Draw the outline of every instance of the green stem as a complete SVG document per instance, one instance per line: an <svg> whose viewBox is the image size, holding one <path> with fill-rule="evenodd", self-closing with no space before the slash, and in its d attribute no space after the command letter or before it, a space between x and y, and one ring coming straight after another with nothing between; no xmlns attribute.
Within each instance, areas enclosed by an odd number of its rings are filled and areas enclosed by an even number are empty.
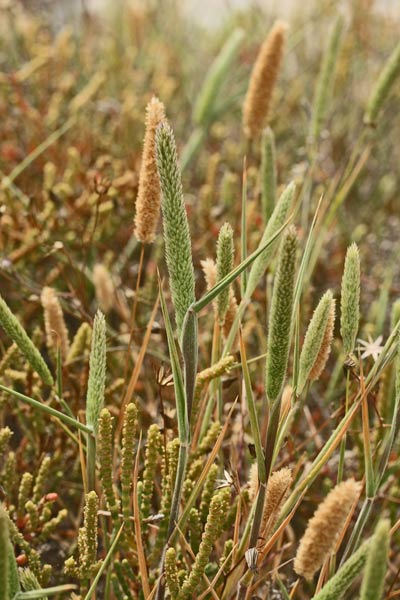
<svg viewBox="0 0 400 600"><path fill-rule="evenodd" d="M35 408L57 418L65 423L82 431L87 434L91 434L92 430L88 427L74 418L71 417L45 404L18 392L14 390L8 388L0 384L0 390L4 391L10 394L15 396L19 399Z"/></svg>

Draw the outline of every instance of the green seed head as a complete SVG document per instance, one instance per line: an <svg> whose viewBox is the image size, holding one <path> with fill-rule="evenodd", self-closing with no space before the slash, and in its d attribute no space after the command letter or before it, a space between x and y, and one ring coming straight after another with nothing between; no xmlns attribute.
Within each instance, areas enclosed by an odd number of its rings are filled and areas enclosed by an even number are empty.
<svg viewBox="0 0 400 600"><path fill-rule="evenodd" d="M157 129L156 142L157 165L162 194L162 209L166 259L173 302L175 308L176 320L179 338L181 335L184 318L188 309L195 299L194 291L195 287L189 227L185 207L180 173L178 163L175 141L172 129L167 123L163 123Z"/></svg>
<svg viewBox="0 0 400 600"><path fill-rule="evenodd" d="M270 403L275 402L278 398L284 382L286 372L289 353L291 321L293 306L294 280L297 243L296 229L292 226L288 229L281 246L279 262L274 284L270 314L266 366L266 394Z"/></svg>
<svg viewBox="0 0 400 600"><path fill-rule="evenodd" d="M329 319L331 314L333 300L332 293L329 289L323 296L314 312L306 333L299 361L299 372L297 388L297 394L300 395L308 379L320 353Z"/></svg>
<svg viewBox="0 0 400 600"><path fill-rule="evenodd" d="M360 600L379 600L382 598L390 544L390 522L386 519L379 522L377 526L374 534L371 540L362 583L361 590Z"/></svg>
<svg viewBox="0 0 400 600"><path fill-rule="evenodd" d="M220 230L217 245L217 282L218 282L231 272L233 268L234 249L233 236L233 229L229 223L225 223ZM219 322L223 324L229 303L229 285L217 296L217 311Z"/></svg>
<svg viewBox="0 0 400 600"><path fill-rule="evenodd" d="M86 417L87 425L92 428L97 435L99 418L104 402L106 367L106 324L104 315L99 310L94 318L93 329L90 358L90 365L88 385L86 405Z"/></svg>
<svg viewBox="0 0 400 600"><path fill-rule="evenodd" d="M282 193L277 203L265 229L261 240L259 246L263 246L284 223L293 200L295 192L295 185L292 181L285 189ZM276 241L263 251L254 261L250 270L248 281L245 294L246 299L250 298L264 273L276 247Z"/></svg>
<svg viewBox="0 0 400 600"><path fill-rule="evenodd" d="M9 337L14 341L31 366L38 374L46 385L53 385L53 378L46 364L41 355L19 322L0 295L0 324Z"/></svg>
<svg viewBox="0 0 400 600"><path fill-rule="evenodd" d="M360 264L359 253L357 245L354 242L347 250L341 289L341 334L343 341L344 352L348 355L354 350L359 324L360 280Z"/></svg>

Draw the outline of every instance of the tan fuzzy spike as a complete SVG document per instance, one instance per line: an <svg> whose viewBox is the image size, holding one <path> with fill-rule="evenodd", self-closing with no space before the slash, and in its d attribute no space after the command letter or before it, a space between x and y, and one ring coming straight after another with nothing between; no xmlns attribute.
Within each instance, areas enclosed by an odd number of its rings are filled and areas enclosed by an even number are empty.
<svg viewBox="0 0 400 600"><path fill-rule="evenodd" d="M310 380L318 380L321 374L325 367L330 354L332 341L333 337L333 333L335 318L335 300L332 298L330 311L324 335L320 350L313 366L310 373Z"/></svg>
<svg viewBox="0 0 400 600"><path fill-rule="evenodd" d="M62 309L55 290L50 287L44 287L41 296L41 303L44 311L44 315L46 335L47 345L49 349L57 350L58 345L60 345L61 353L64 360L67 356L69 351L69 346L68 331L66 326Z"/></svg>
<svg viewBox="0 0 400 600"><path fill-rule="evenodd" d="M136 202L135 228L134 232L139 241L143 243L151 243L154 239L160 211L160 203L161 193L156 161L155 136L158 125L166 119L164 105L154 96L146 107L146 127L139 180L138 196Z"/></svg>
<svg viewBox="0 0 400 600"><path fill-rule="evenodd" d="M215 285L217 276L217 268L216 264L214 260L210 258L206 258L200 262L205 278L207 286L207 292Z"/></svg>
<svg viewBox="0 0 400 600"><path fill-rule="evenodd" d="M94 266L93 275L93 282L95 289L95 293L98 304L100 308L104 313L108 313L113 307L115 299L115 288L108 269L102 264L99 263Z"/></svg>
<svg viewBox="0 0 400 600"><path fill-rule="evenodd" d="M267 119L272 97L273 90L277 79L282 58L287 26L283 21L277 21L274 25L268 36L261 47L252 71L248 88L243 107L243 127L247 137L254 137L260 133Z"/></svg>
<svg viewBox="0 0 400 600"><path fill-rule="evenodd" d="M294 569L296 573L310 580L333 550L351 508L358 496L361 486L354 479L350 479L337 485L319 506L310 520L298 548L294 564Z"/></svg>
<svg viewBox="0 0 400 600"><path fill-rule="evenodd" d="M249 486L249 497L251 502L253 502L256 498L258 492L259 486L258 470L257 463L255 462L251 465L248 484Z"/></svg>
<svg viewBox="0 0 400 600"><path fill-rule="evenodd" d="M268 481L261 526L260 531L263 537L267 535L273 528L278 518L282 506L288 496L292 482L292 472L290 468L285 467L271 474Z"/></svg>

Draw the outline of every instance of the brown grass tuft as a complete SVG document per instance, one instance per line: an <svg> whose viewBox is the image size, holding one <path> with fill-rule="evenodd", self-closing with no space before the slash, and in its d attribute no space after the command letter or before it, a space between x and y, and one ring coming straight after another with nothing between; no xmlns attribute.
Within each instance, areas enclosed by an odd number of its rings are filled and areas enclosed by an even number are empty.
<svg viewBox="0 0 400 600"><path fill-rule="evenodd" d="M46 335L47 348L57 350L58 345L60 345L61 353L63 359L66 359L69 351L69 346L68 331L64 319L63 311L55 290L50 287L44 287L41 296L41 302L44 312L44 316Z"/></svg>
<svg viewBox="0 0 400 600"><path fill-rule="evenodd" d="M252 71L248 88L243 107L243 125L244 131L247 137L255 137L261 131L268 116L273 91L277 78L282 58L287 26L283 21L277 21L270 32L260 49Z"/></svg>
<svg viewBox="0 0 400 600"><path fill-rule="evenodd" d="M295 572L309 580L322 565L334 548L341 530L351 508L359 493L360 485L354 479L350 479L337 485L319 506L310 520L298 548L294 564Z"/></svg>
<svg viewBox="0 0 400 600"><path fill-rule="evenodd" d="M335 318L335 301L336 300L332 299L329 316L320 350L313 366L310 373L310 379L315 381L319 378L321 374L324 369L330 354L331 349L331 345L333 337L333 333Z"/></svg>
<svg viewBox="0 0 400 600"><path fill-rule="evenodd" d="M151 243L154 239L160 211L160 200L161 194L156 162L155 139L156 130L159 124L165 120L165 109L163 103L159 101L156 97L153 97L146 107L146 127L139 180L138 193L136 203L135 228L134 232L139 241L143 243Z"/></svg>

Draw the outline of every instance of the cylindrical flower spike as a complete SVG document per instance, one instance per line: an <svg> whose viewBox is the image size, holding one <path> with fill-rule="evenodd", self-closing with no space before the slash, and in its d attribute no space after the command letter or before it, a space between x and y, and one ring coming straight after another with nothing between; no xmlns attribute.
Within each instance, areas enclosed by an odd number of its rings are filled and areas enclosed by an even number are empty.
<svg viewBox="0 0 400 600"><path fill-rule="evenodd" d="M265 228L259 247L263 246L285 222L288 212L293 200L295 192L295 185L292 181L283 191ZM245 298L249 300L264 273L276 247L276 241L259 255L254 261L251 267L245 293Z"/></svg>
<svg viewBox="0 0 400 600"><path fill-rule="evenodd" d="M332 341L333 337L333 333L335 318L335 299L332 298L331 303L328 319L326 326L325 331L320 349L310 373L310 379L314 381L318 380L325 367L330 354Z"/></svg>
<svg viewBox="0 0 400 600"><path fill-rule="evenodd" d="M11 311L6 303L0 295L0 324L9 337L13 340L20 350L31 366L38 374L46 385L53 385L53 378L43 358L17 319Z"/></svg>
<svg viewBox="0 0 400 600"><path fill-rule="evenodd" d="M294 569L297 574L303 576L307 579L311 579L335 547L338 537L352 506L359 494L360 486L355 480L350 479L337 485L319 506L310 520L298 548L294 564Z"/></svg>
<svg viewBox="0 0 400 600"><path fill-rule="evenodd" d="M282 58L287 28L287 24L281 21L277 21L266 39L260 49L252 71L248 88L243 107L243 127L247 137L254 137L258 135L268 117L273 92L277 79Z"/></svg>
<svg viewBox="0 0 400 600"><path fill-rule="evenodd" d="M358 246L354 243L348 249L346 255L341 288L341 332L344 351L347 355L353 352L359 325L360 312L359 314L360 290L360 262Z"/></svg>
<svg viewBox="0 0 400 600"><path fill-rule="evenodd" d="M293 303L295 268L297 243L297 236L295 227L291 226L285 235L281 247L279 263L275 279L270 310L266 365L266 392L268 401L272 404L277 400L281 391L285 378L289 354L290 335L293 307Z"/></svg>
<svg viewBox="0 0 400 600"><path fill-rule="evenodd" d="M160 184L157 171L156 150L155 141L156 131L159 124L165 120L165 109L163 103L159 101L156 97L153 97L146 107L146 127L139 181L138 194L136 202L135 229L133 234L143 243L151 243L154 239L159 217L160 205Z"/></svg>
<svg viewBox="0 0 400 600"><path fill-rule="evenodd" d="M322 297L313 315L308 327L301 352L299 362L299 371L297 387L297 395L300 395L315 366L317 366L324 341L328 323L331 318L333 297L332 293L329 289Z"/></svg>
<svg viewBox="0 0 400 600"><path fill-rule="evenodd" d="M43 307L47 342L48 348L56 351L59 345L61 350L61 354L64 360L67 358L69 351L69 346L68 331L65 322L62 308L55 290L50 287L44 287L41 294L41 302Z"/></svg>
<svg viewBox="0 0 400 600"><path fill-rule="evenodd" d="M189 227L185 207L180 174L177 159L176 146L172 129L167 123L163 123L158 127L156 135L157 163L162 193L162 207L166 261L168 266L170 287L175 310L178 334L181 338L183 322L188 309L195 299L194 291L195 287Z"/></svg>
<svg viewBox="0 0 400 600"><path fill-rule="evenodd" d="M379 522L376 528L373 536L370 542L370 547L366 563L364 575L361 588L360 600L381 600L383 594L385 578L387 567L390 544L390 521L386 519Z"/></svg>
<svg viewBox="0 0 400 600"><path fill-rule="evenodd" d="M230 273L233 268L234 251L233 234L233 230L229 223L225 223L220 230L217 245L217 282L218 282ZM223 325L229 305L229 298L230 286L228 286L217 296L217 314L220 323Z"/></svg>
<svg viewBox="0 0 400 600"><path fill-rule="evenodd" d="M90 359L90 365L86 405L86 421L88 426L97 434L99 417L104 403L105 384L106 372L106 325L104 315L98 310L93 323L93 329Z"/></svg>

